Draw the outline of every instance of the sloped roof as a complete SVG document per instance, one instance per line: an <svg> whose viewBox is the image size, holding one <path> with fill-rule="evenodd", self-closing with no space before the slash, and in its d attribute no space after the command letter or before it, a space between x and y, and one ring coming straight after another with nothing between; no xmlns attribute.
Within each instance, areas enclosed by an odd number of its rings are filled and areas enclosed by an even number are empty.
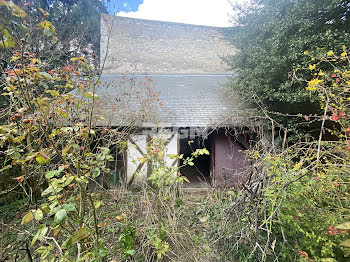
<svg viewBox="0 0 350 262"><path fill-rule="evenodd" d="M105 116L100 125L123 126L132 125L146 127L157 126L162 127L166 126L171 127L205 127L236 126L244 124L244 106L240 104L238 99L227 99L224 88L221 85L227 80L227 75L135 75L131 76L115 75L102 75L100 86L96 89L96 93L100 98L98 103L97 112Z"/></svg>
<svg viewBox="0 0 350 262"><path fill-rule="evenodd" d="M223 28L158 21L101 15L101 65L104 64L104 68L101 83L96 92L101 98L98 103L96 110L96 115L104 116L96 121L101 125L150 127L154 126L165 127L204 127L241 126L249 124L243 114L245 110L237 97L228 99L221 84L225 83L228 75L232 75L222 57L232 54L236 51L223 36Z"/></svg>
<svg viewBox="0 0 350 262"><path fill-rule="evenodd" d="M225 38L223 32L226 28L194 25L170 22L148 20L114 16L109 16L101 14L101 37L100 52L101 64L104 64L104 74L157 74L161 73L166 74L198 74L229 73L229 68L221 58L235 53L235 49Z"/></svg>

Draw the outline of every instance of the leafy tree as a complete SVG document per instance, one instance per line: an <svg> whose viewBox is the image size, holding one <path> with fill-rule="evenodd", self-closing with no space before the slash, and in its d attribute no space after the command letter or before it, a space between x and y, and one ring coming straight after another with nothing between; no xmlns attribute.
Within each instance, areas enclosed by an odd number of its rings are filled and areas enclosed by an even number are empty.
<svg viewBox="0 0 350 262"><path fill-rule="evenodd" d="M66 57L70 58L72 56L81 55L81 51L86 56L88 52L94 58L98 57L99 53L100 37L100 14L108 12L107 11L103 0L57 0L53 2L52 8L46 9L50 14L50 20L57 29L58 39L61 39L61 42L56 44L56 48L61 48L61 46L65 47L66 54L62 54L62 58ZM99 61L97 58L95 62Z"/></svg>
<svg viewBox="0 0 350 262"><path fill-rule="evenodd" d="M349 221L350 212L346 207L350 205L349 190L350 136L350 62L348 50L344 47L340 52L330 51L313 56L308 54L304 55L310 64L305 68L297 70L309 78L305 82L304 92L320 99L319 108L321 112L320 116L305 117L305 122L318 121L321 127L316 139L304 139L277 153L271 153L269 148L248 151L255 170L251 181L245 185L246 189L235 198L231 221L237 221L236 225L232 225L234 238L223 240L226 244L231 240L230 247L237 244L237 257L239 261L349 261L350 249L349 233L350 228ZM326 129L338 139L330 141L324 134ZM325 121L333 122L333 126L325 127Z"/></svg>
<svg viewBox="0 0 350 262"><path fill-rule="evenodd" d="M47 1L43 0L35 0L23 4L21 1L13 1L30 15L26 22L29 24L33 23L43 16L47 20L51 22L56 29L57 37L57 41L49 42L42 36L41 32L37 32L37 34L28 38L28 31L18 30L14 32L14 36L18 39L24 39L27 47L31 47L31 51L44 60L46 65L56 66L65 65L71 57L84 55L94 59L94 65L98 65L98 61L100 38L100 33L99 29L100 23L100 14L107 12L104 2L100 0L61 0L51 1L53 5L49 6ZM5 19L10 19L11 16L5 14ZM36 44L40 41L40 45Z"/></svg>
<svg viewBox="0 0 350 262"><path fill-rule="evenodd" d="M249 6L235 6L239 13L235 26L227 31L228 37L232 43L239 51L227 60L232 69L237 72L238 76L231 79L229 86L246 97L258 96L269 110L285 113L317 113L318 97L308 94L304 91L305 82L299 80L295 77L295 73L299 68L308 67L308 58L303 54L305 50L311 54L321 51L328 51L332 48L335 52L341 50L343 45L348 45L350 41L349 35L350 31L349 14L350 1L338 0L251 0Z"/></svg>
<svg viewBox="0 0 350 262"><path fill-rule="evenodd" d="M15 196L15 188L21 188L25 197L32 203L36 201L35 206L31 206L24 215L21 224L34 233L30 237L30 246L35 248L34 261L103 261L108 252L105 245L99 220L101 216L100 211L104 203L102 196L90 189L93 182L97 185L111 174L111 168L117 169L115 153L125 146L125 141L131 127L113 129L107 125L111 122L108 118L113 117L95 92L101 83L95 73L95 69L88 59L82 56L71 58L68 64L49 69L38 55L28 50L42 50L42 42L38 41L35 45L28 45L26 40L19 40L15 37L17 33L23 33L28 40L40 33L44 34L41 39L55 43L59 42L55 28L47 18L47 11L39 10L43 15L37 18L10 1L1 1L1 7L8 12L9 19L1 19L3 36L0 40L2 50L11 57L7 60L8 68L4 72L1 88L1 97L6 97L8 102L7 110L1 111L4 122L0 127L0 195ZM124 87L140 96L132 101L152 101L130 116L130 121L136 122L141 116L146 117L152 109L157 109L157 95L150 86L151 80L146 78L138 83L134 79L125 77L122 84L110 84L108 89ZM121 95L121 103L113 105L113 110L119 114L125 110L126 95ZM28 259L32 261L29 250ZM3 186L2 181L8 182Z"/></svg>
<svg viewBox="0 0 350 262"><path fill-rule="evenodd" d="M100 20L100 13L106 12L104 2L99 0L68 0L70 1L60 0L53 1L51 8L45 0L35 0L29 2L23 3L23 1L13 1L11 5L4 6L4 1L1 8L0 25L0 29L2 33L0 40L4 42L0 44L0 75L5 76L7 70L11 70L20 69L21 62L16 65L8 64L13 54L8 50L11 48L25 50L27 54L31 53L42 62L41 68L47 70L52 70L58 67L65 66L73 56L83 56L89 59L94 66L98 69L100 35L99 30ZM2 97L0 103L3 108L8 107L8 102ZM0 85L4 83L4 79L2 79ZM51 28L48 27L50 22Z"/></svg>

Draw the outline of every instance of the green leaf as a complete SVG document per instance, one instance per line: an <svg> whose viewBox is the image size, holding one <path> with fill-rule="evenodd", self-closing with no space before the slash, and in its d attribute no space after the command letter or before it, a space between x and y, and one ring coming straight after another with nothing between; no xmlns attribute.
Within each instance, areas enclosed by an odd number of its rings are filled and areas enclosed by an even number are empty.
<svg viewBox="0 0 350 262"><path fill-rule="evenodd" d="M70 145L66 146L62 151L62 154L63 156L67 154L68 152L72 147L72 145Z"/></svg>
<svg viewBox="0 0 350 262"><path fill-rule="evenodd" d="M50 251L51 251L55 248L51 245L47 246L40 246L37 250L36 248L35 253L40 254L41 259L45 259L50 253Z"/></svg>
<svg viewBox="0 0 350 262"><path fill-rule="evenodd" d="M95 168L92 170L92 174L94 178L99 176L101 171L100 170L99 168Z"/></svg>
<svg viewBox="0 0 350 262"><path fill-rule="evenodd" d="M62 126L61 131L65 133L69 133L73 131L73 128L69 127L63 127Z"/></svg>
<svg viewBox="0 0 350 262"><path fill-rule="evenodd" d="M49 179L55 176L59 176L64 169L64 168L65 167L61 166L57 169L59 170L53 170L46 173L45 176L48 180Z"/></svg>
<svg viewBox="0 0 350 262"><path fill-rule="evenodd" d="M71 242L72 240L72 244L73 244L80 241L84 239L88 236L88 229L84 227L82 228L80 228L73 236Z"/></svg>
<svg viewBox="0 0 350 262"><path fill-rule="evenodd" d="M43 213L41 209L38 209L33 212L35 220L39 221L43 219Z"/></svg>
<svg viewBox="0 0 350 262"><path fill-rule="evenodd" d="M126 254L131 256L135 256L136 255L136 251L134 250L129 250L125 251Z"/></svg>
<svg viewBox="0 0 350 262"><path fill-rule="evenodd" d="M72 204L66 204L65 206L64 204L64 209L68 212L72 211L76 211L76 209L74 205Z"/></svg>
<svg viewBox="0 0 350 262"><path fill-rule="evenodd" d="M203 154L207 155L210 155L209 151L205 148L201 148L203 149L199 149L199 154L201 155L205 155Z"/></svg>
<svg viewBox="0 0 350 262"><path fill-rule="evenodd" d="M168 156L170 159L174 159L178 158L178 155L174 154L168 154Z"/></svg>
<svg viewBox="0 0 350 262"><path fill-rule="evenodd" d="M48 79L52 79L52 77L49 73L43 72L39 72L39 76L40 75L45 78ZM56 90L51 90L54 91ZM56 92L59 94L57 91Z"/></svg>
<svg viewBox="0 0 350 262"><path fill-rule="evenodd" d="M35 244L37 240L42 240L42 239L48 231L48 227L47 229L46 225L40 225L39 229L38 230L34 236L31 242L31 246L35 246L33 245Z"/></svg>
<svg viewBox="0 0 350 262"><path fill-rule="evenodd" d="M70 248L71 248L72 244L72 237L74 236L71 236L69 237L63 242L62 247L63 249Z"/></svg>
<svg viewBox="0 0 350 262"><path fill-rule="evenodd" d="M99 250L99 254L101 257L105 257L108 253L107 249L105 248L100 248Z"/></svg>
<svg viewBox="0 0 350 262"><path fill-rule="evenodd" d="M45 203L40 206L40 207L42 211L46 214L48 214L50 211L50 209L47 203Z"/></svg>
<svg viewBox="0 0 350 262"><path fill-rule="evenodd" d="M60 224L61 223L66 219L67 215L67 211L65 209L61 209L55 214L54 218L54 222L57 224Z"/></svg>
<svg viewBox="0 0 350 262"><path fill-rule="evenodd" d="M31 221L32 221L34 217L32 211L29 211L22 219L22 220L21 224L24 225L25 225Z"/></svg>
<svg viewBox="0 0 350 262"><path fill-rule="evenodd" d="M106 158L106 160L110 161L114 161L114 160L113 156L109 155L107 155Z"/></svg>
<svg viewBox="0 0 350 262"><path fill-rule="evenodd" d="M59 206L55 207L54 206L50 212L50 215L55 215L60 209L61 211L61 207Z"/></svg>
<svg viewBox="0 0 350 262"><path fill-rule="evenodd" d="M44 190L41 195L44 196L49 194L53 192L53 190L52 186L50 186Z"/></svg>
<svg viewBox="0 0 350 262"><path fill-rule="evenodd" d="M97 201L94 203L94 207L97 209L101 206L102 202L101 201Z"/></svg>
<svg viewBox="0 0 350 262"><path fill-rule="evenodd" d="M71 182L76 178L73 176L67 176L69 177L64 177L65 180L64 181L62 184L62 187L66 187L67 185L71 184Z"/></svg>

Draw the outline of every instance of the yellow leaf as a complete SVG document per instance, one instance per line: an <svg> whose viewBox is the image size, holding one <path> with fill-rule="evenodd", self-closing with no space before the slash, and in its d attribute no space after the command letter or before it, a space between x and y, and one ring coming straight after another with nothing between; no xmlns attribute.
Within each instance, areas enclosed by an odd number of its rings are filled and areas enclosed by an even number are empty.
<svg viewBox="0 0 350 262"><path fill-rule="evenodd" d="M14 15L14 16L23 18L24 17L27 15L26 12L16 5L11 1L1 1L0 4L6 6L9 11L12 11L12 15Z"/></svg>
<svg viewBox="0 0 350 262"><path fill-rule="evenodd" d="M309 65L309 69L312 70L314 70L316 68L316 64L312 64L314 65Z"/></svg>
<svg viewBox="0 0 350 262"><path fill-rule="evenodd" d="M75 243L80 241L81 240L85 239L88 236L89 232L88 234L88 229L84 227L82 228L81 228L73 235L72 239L72 243Z"/></svg>
<svg viewBox="0 0 350 262"><path fill-rule="evenodd" d="M16 45L16 39L11 35L9 31L1 26L0 27L1 31L3 40L0 43L0 47L3 48L7 49L8 48L14 48Z"/></svg>
<svg viewBox="0 0 350 262"><path fill-rule="evenodd" d="M57 38L56 36L57 34L55 28L52 23L46 20L44 20L42 21L36 25L38 28L42 29L43 32L51 41L56 42L57 42Z"/></svg>
<svg viewBox="0 0 350 262"><path fill-rule="evenodd" d="M344 241L339 244L341 246L345 247L350 248L350 239L348 239Z"/></svg>
<svg viewBox="0 0 350 262"><path fill-rule="evenodd" d="M102 202L100 201L98 201L94 203L94 207L97 209L101 206Z"/></svg>
<svg viewBox="0 0 350 262"><path fill-rule="evenodd" d="M332 50L328 52L327 55L330 56L334 54L334 52Z"/></svg>
<svg viewBox="0 0 350 262"><path fill-rule="evenodd" d="M86 58L82 57L75 57L70 59L72 60L70 61L74 61L73 62L78 60L80 62L86 62Z"/></svg>
<svg viewBox="0 0 350 262"><path fill-rule="evenodd" d="M25 225L31 221L33 220L34 216L32 212L30 210L22 219L22 220L21 224L24 225Z"/></svg>
<svg viewBox="0 0 350 262"><path fill-rule="evenodd" d="M341 230L350 230L350 221L346 222L335 227L338 229Z"/></svg>
<svg viewBox="0 0 350 262"><path fill-rule="evenodd" d="M125 223L125 220L126 214L122 214L118 216L116 216L116 219L121 223Z"/></svg>
<svg viewBox="0 0 350 262"><path fill-rule="evenodd" d="M37 157L35 158L38 164L43 165L48 164L50 162L50 158L45 154L43 153L39 153L35 156Z"/></svg>
<svg viewBox="0 0 350 262"><path fill-rule="evenodd" d="M62 154L63 156L67 154L70 149L71 149L72 145L70 145L66 146L62 151Z"/></svg>
<svg viewBox="0 0 350 262"><path fill-rule="evenodd" d="M58 228L54 228L53 230L53 234L56 238L57 236L61 230Z"/></svg>
<svg viewBox="0 0 350 262"><path fill-rule="evenodd" d="M45 16L49 16L49 13L41 8L38 9L42 12L42 14Z"/></svg>

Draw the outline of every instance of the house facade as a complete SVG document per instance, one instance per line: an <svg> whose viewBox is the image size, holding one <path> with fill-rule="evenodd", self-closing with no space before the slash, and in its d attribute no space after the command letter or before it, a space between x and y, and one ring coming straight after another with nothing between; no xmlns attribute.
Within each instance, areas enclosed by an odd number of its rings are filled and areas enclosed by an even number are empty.
<svg viewBox="0 0 350 262"><path fill-rule="evenodd" d="M104 67L100 85L96 92L100 97L109 127L134 126L127 142L127 149L121 162L122 167L119 171L125 176L129 185L144 182L149 174L149 168L139 160L147 151L147 144L153 137L162 136L167 142L167 154L180 154L189 155L198 148L207 148L210 152L210 156L202 156L196 159L194 167L185 167L179 171L191 181L190 186L211 186L223 188L238 186L246 179L249 162L244 151L249 143L249 137L236 132L253 123L248 123L244 117L245 107L237 97L228 96L223 85L232 74L221 58L237 51L225 40L222 28L128 18L101 15L101 63ZM182 164L170 158L166 160L170 166ZM140 114L147 106L153 109L146 115ZM123 111L118 109L123 102ZM156 102L158 106L150 106ZM147 98L141 95L147 93ZM155 95L153 99L151 97L150 93ZM133 121L127 118L133 116Z"/></svg>

